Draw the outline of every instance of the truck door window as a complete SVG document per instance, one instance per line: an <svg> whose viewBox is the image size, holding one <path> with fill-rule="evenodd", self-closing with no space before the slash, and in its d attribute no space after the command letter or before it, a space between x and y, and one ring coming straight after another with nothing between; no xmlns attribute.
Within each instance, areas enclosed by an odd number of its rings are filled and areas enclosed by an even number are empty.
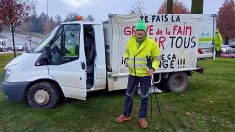
<svg viewBox="0 0 235 132"><path fill-rule="evenodd" d="M55 63L60 61L61 55L61 50L62 36L62 28L60 28L58 32L52 42L50 49L51 49L52 59L52 63Z"/></svg>
<svg viewBox="0 0 235 132"><path fill-rule="evenodd" d="M65 51L63 55L64 56L69 57L73 57L70 59L75 60L73 59L77 59L79 58L79 54L80 38L80 25L76 24L71 24L73 25L64 25L64 47Z"/></svg>
<svg viewBox="0 0 235 132"><path fill-rule="evenodd" d="M70 62L78 59L79 57L80 36L80 25L78 24L66 24L61 27L51 42L51 47L50 45L52 57L51 65L58 65Z"/></svg>
<svg viewBox="0 0 235 132"><path fill-rule="evenodd" d="M58 29L60 30L62 29L60 29L61 27L62 26L58 26L52 30L48 36L48 37L43 40L40 45L39 45L34 49L33 53L42 53L44 51L44 47L51 41L51 38L52 40L55 34L56 34Z"/></svg>

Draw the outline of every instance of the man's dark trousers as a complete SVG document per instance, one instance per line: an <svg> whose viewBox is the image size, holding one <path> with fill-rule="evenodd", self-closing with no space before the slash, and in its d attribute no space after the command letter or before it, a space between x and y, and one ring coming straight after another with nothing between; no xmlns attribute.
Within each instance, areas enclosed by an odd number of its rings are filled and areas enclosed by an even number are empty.
<svg viewBox="0 0 235 132"><path fill-rule="evenodd" d="M129 75L128 79L128 83L126 92L125 101L124 115L129 117L130 116L131 116L132 109L133 103L133 98L137 87L140 82L141 94L141 108L140 106L138 117L141 118L146 118L147 114L148 106L148 101L149 89L151 85L151 80L150 76L147 76L141 77Z"/></svg>

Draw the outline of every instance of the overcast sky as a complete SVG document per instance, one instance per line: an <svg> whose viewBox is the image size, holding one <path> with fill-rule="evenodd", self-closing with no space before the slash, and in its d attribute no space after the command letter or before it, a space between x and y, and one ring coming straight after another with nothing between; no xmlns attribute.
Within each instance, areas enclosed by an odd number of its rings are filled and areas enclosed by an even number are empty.
<svg viewBox="0 0 235 132"><path fill-rule="evenodd" d="M96 21L103 21L107 20L108 16L108 14L128 14L128 13L133 5L136 1L137 0L48 0L48 15L53 17L58 14L62 16L63 20L69 12L77 12L84 16L85 17L90 14L94 17ZM225 0L204 0L204 14L217 14L217 13L219 9L222 5L224 1ZM164 1L165 0L142 0L144 3L144 9L145 13L150 14L156 13L159 7ZM37 0L36 5L36 11L38 15L42 12L47 12L46 10L47 0ZM191 0L177 0L183 3L188 9L191 9Z"/></svg>

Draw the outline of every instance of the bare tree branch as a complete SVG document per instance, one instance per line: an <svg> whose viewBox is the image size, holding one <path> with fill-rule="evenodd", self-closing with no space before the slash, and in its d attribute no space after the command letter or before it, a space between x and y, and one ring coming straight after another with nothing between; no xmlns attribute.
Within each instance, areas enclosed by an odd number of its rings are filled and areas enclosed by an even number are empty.
<svg viewBox="0 0 235 132"><path fill-rule="evenodd" d="M129 13L130 14L145 14L144 11L144 2L141 0L136 0L136 1L133 5Z"/></svg>

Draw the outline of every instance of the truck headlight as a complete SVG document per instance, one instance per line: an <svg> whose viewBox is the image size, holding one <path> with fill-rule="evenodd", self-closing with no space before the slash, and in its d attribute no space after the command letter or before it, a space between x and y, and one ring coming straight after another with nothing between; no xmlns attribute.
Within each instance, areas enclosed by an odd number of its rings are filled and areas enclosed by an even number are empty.
<svg viewBox="0 0 235 132"><path fill-rule="evenodd" d="M12 65L6 68L5 75L5 81L10 82L12 69L16 67L17 64L13 64L15 65Z"/></svg>
<svg viewBox="0 0 235 132"><path fill-rule="evenodd" d="M5 81L10 81L11 69L7 68L5 74Z"/></svg>

